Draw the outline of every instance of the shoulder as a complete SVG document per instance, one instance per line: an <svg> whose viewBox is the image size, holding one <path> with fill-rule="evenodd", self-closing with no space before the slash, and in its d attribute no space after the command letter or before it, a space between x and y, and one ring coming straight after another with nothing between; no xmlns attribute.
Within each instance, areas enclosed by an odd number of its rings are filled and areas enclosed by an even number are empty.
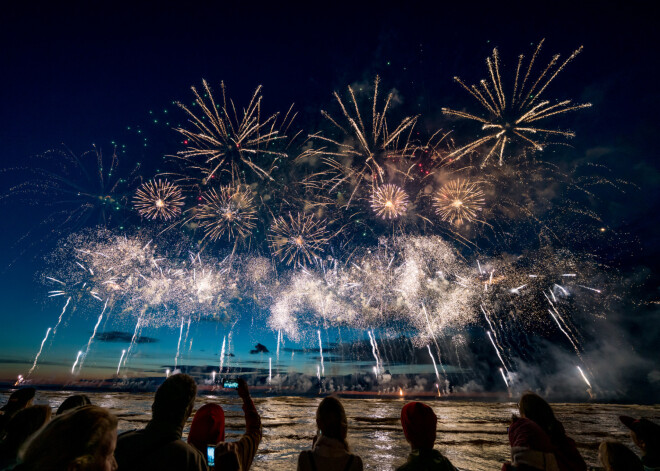
<svg viewBox="0 0 660 471"><path fill-rule="evenodd" d="M351 453L350 455L351 455L353 460L351 464L351 470L360 471L364 470L363 469L363 462L360 456Z"/></svg>

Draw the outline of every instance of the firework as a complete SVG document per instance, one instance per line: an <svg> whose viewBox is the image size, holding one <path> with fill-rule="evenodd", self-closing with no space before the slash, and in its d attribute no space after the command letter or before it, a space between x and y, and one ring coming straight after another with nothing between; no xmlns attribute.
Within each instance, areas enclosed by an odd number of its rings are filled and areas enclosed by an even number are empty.
<svg viewBox="0 0 660 471"><path fill-rule="evenodd" d="M433 204L437 213L443 221L447 221L455 225L459 226L466 222L471 222L477 217L477 213L482 210L484 203L484 194L477 184L468 180L462 180L458 179L450 182L441 187L433 197Z"/></svg>
<svg viewBox="0 0 660 471"><path fill-rule="evenodd" d="M341 109L344 123L340 124L341 119L335 119L327 112L322 110L322 114L342 136L335 140L317 133L309 137L320 146L303 153L300 157L320 156L329 170L314 175L308 182L313 186L317 186L332 192L347 183L352 188L351 193L345 204L347 208L363 185L375 186L383 183L389 166L397 167L398 161L414 156L414 148L410 141L410 135L418 117L406 117L396 126L388 126L386 116L394 100L394 90L387 95L382 111L377 110L380 78L376 76L371 108L371 122L366 125L353 87L348 86L349 99L346 103L336 91L334 96ZM395 169L394 173L403 173L404 177L409 177L408 171Z"/></svg>
<svg viewBox="0 0 660 471"><path fill-rule="evenodd" d="M173 184L165 180L157 180L144 183L136 192L133 202L135 208L142 217L149 219L158 219L167 221L176 217L181 213L181 208L184 204L184 198L180 188Z"/></svg>
<svg viewBox="0 0 660 471"><path fill-rule="evenodd" d="M408 197L405 191L396 185L387 184L374 189L372 194L371 205L376 215L385 219L395 219L405 214L408 204Z"/></svg>
<svg viewBox="0 0 660 471"><path fill-rule="evenodd" d="M243 111L240 117L232 100L227 101L225 86L221 81L222 103L217 103L208 84L204 79L201 92L192 87L195 98L195 112L182 103L178 104L189 117L190 129L175 128L185 139L186 149L179 152L177 157L184 161L188 169L201 173L202 183L206 184L223 172L229 172L232 182L242 181L243 172L247 170L264 179L271 179L270 174L279 158L285 158L287 154L274 149L274 143L285 138L276 127L278 114L272 115L264 120L261 119L261 86L257 87L247 107Z"/></svg>
<svg viewBox="0 0 660 471"><path fill-rule="evenodd" d="M204 236L214 241L226 236L227 240L249 238L256 224L256 210L253 204L253 199L249 189L231 186L221 186L218 191L212 189L202 194L202 203L199 207L195 216L204 232Z"/></svg>
<svg viewBox="0 0 660 471"><path fill-rule="evenodd" d="M554 103L540 98L548 86L570 61L574 59L583 48L578 48L563 62L559 61L559 54L555 55L537 77L533 78L533 67L544 41L543 39L538 45L526 69L523 65L524 56L520 54L511 95L506 94L500 72L499 50L494 49L492 56L486 59L490 80L481 80L479 85L467 86L460 78L455 77L456 81L480 103L486 113L486 117L447 108L441 109L445 114L481 123L486 135L454 151L449 157L457 159L477 149L483 145L487 144L491 147L482 161L482 168L494 154L499 156L499 165L503 164L505 148L509 142L516 142L524 148L535 150L542 150L545 136L574 137L574 132L537 127L537 123L550 117L591 106L591 104L573 104L570 99Z"/></svg>
<svg viewBox="0 0 660 471"><path fill-rule="evenodd" d="M280 216L273 221L268 238L271 249L274 255L287 265L303 266L309 264L313 264L323 251L329 240L329 235L324 221L317 219L313 216L297 213L295 217L288 213L288 217Z"/></svg>

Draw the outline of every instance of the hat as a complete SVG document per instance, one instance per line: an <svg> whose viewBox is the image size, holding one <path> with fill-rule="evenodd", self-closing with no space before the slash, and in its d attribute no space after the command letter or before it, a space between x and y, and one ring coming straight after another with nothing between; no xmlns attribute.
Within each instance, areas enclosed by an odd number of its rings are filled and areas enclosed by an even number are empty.
<svg viewBox="0 0 660 471"><path fill-rule="evenodd" d="M203 406L197 411L193 419L188 437L188 442L203 453L206 454L206 449L207 445L215 445L224 441L225 435L225 418L223 408L217 404L210 403Z"/></svg>
<svg viewBox="0 0 660 471"><path fill-rule="evenodd" d="M638 419L628 416L619 416L619 420L628 428L633 431L638 438L647 442L656 442L660 441L660 425L654 423L644 418Z"/></svg>
<svg viewBox="0 0 660 471"><path fill-rule="evenodd" d="M415 449L432 449L436 438L437 417L430 407L420 402L412 402L407 404L402 408L401 415L401 421L403 430L406 438Z"/></svg>

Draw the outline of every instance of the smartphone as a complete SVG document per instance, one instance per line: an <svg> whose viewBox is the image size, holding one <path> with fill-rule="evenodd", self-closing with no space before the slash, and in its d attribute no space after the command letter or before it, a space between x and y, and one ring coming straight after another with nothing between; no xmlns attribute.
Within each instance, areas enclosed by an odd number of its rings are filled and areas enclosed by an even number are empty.
<svg viewBox="0 0 660 471"><path fill-rule="evenodd" d="M207 460L208 466L214 466L215 450L215 445L207 445Z"/></svg>
<svg viewBox="0 0 660 471"><path fill-rule="evenodd" d="M228 389L236 389L238 386L238 382L235 380L225 380L223 383L223 388Z"/></svg>

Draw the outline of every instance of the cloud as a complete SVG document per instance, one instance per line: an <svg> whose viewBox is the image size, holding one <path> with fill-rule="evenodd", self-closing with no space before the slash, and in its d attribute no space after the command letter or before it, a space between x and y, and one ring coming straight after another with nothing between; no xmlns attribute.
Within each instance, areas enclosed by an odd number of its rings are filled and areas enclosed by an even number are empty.
<svg viewBox="0 0 660 471"><path fill-rule="evenodd" d="M266 346L263 345L259 343L258 342L255 346L255 349L251 350L250 349L250 354L269 353L269 351Z"/></svg>
<svg viewBox="0 0 660 471"><path fill-rule="evenodd" d="M130 343L134 334L128 332L114 331L105 332L97 333L95 339L101 342L121 342ZM144 336L142 336L137 338L135 342L139 344L154 343L158 342L159 340L155 338Z"/></svg>

